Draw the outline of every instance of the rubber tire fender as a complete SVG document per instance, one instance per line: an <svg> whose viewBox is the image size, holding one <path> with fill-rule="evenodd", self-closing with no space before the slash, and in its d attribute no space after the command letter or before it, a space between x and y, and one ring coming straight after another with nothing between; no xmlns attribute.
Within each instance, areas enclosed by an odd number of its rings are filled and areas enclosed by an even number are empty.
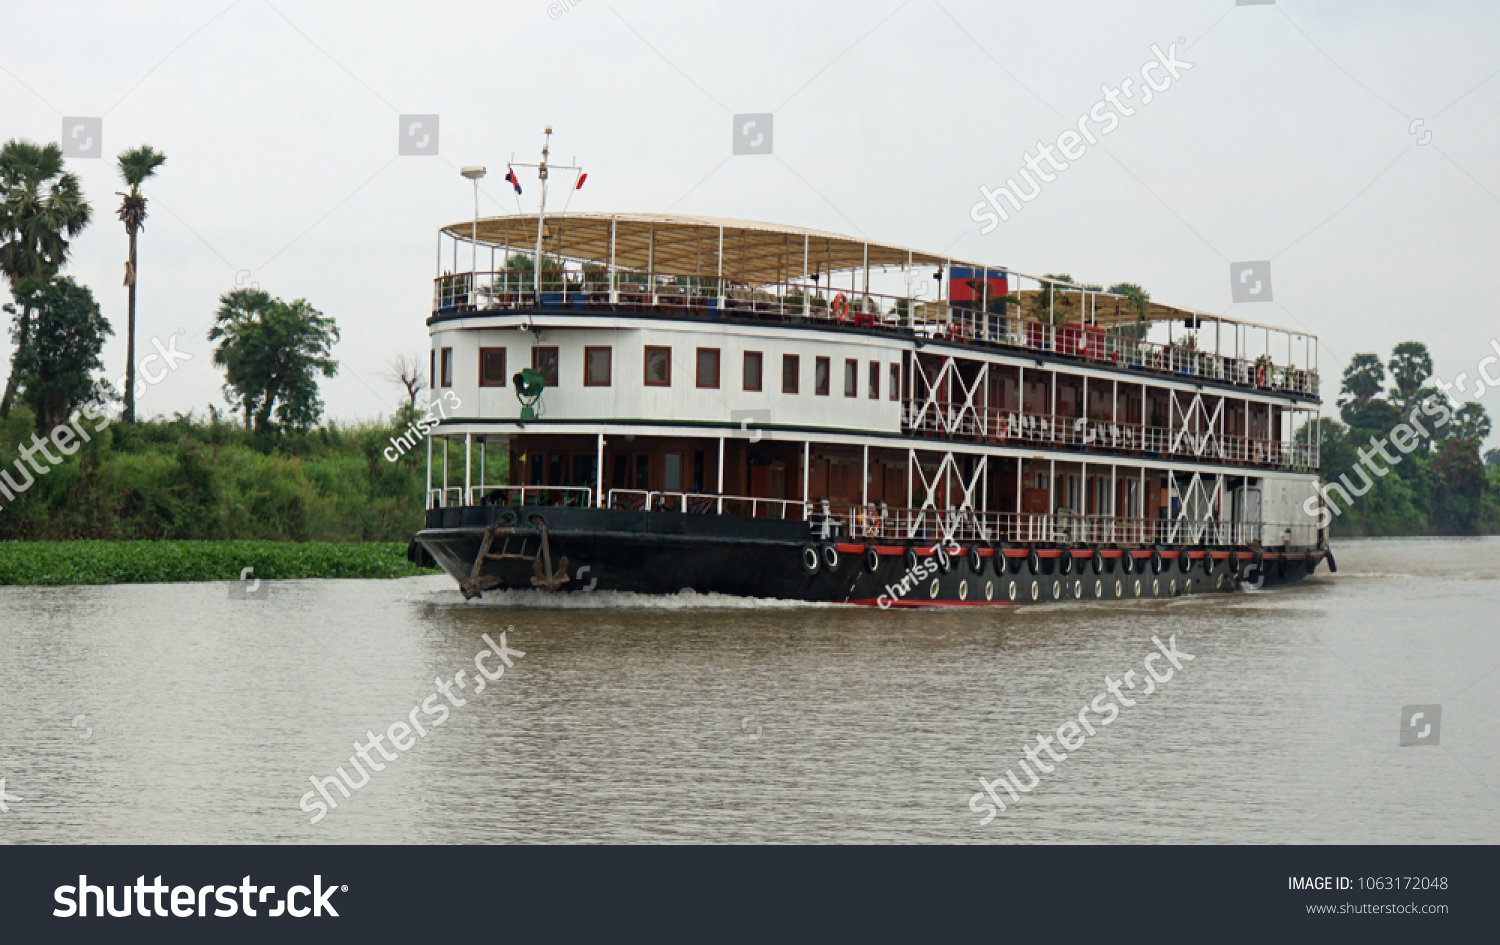
<svg viewBox="0 0 1500 945"><path fill-rule="evenodd" d="M811 544L807 544L801 550L799 558L802 570L809 575L816 574L820 567L821 560L818 548Z"/></svg>
<svg viewBox="0 0 1500 945"><path fill-rule="evenodd" d="M968 556L968 560L970 571L977 576L982 576L985 572L985 557L980 554L980 547L976 544L969 549Z"/></svg>
<svg viewBox="0 0 1500 945"><path fill-rule="evenodd" d="M1037 549L1033 547L1030 551L1027 558L1030 573L1033 575L1039 575L1041 571L1040 557Z"/></svg>
<svg viewBox="0 0 1500 945"><path fill-rule="evenodd" d="M1192 567L1192 563L1186 546L1182 546L1178 551L1178 568L1181 573L1185 574L1189 573Z"/></svg>
<svg viewBox="0 0 1500 945"><path fill-rule="evenodd" d="M1096 548L1093 553L1092 558L1092 570L1095 575L1099 575L1103 573L1104 569L1104 558L1100 549Z"/></svg>
<svg viewBox="0 0 1500 945"><path fill-rule="evenodd" d="M867 546L863 555L865 570L872 574L878 571L880 563L880 556L874 546Z"/></svg>
<svg viewBox="0 0 1500 945"><path fill-rule="evenodd" d="M1153 575L1158 575L1162 572L1164 565L1159 549L1152 548L1150 560L1151 571Z"/></svg>
<svg viewBox="0 0 1500 945"><path fill-rule="evenodd" d="M1072 575L1075 563L1071 549L1062 549L1062 554L1059 560L1060 564L1059 570L1062 575Z"/></svg>

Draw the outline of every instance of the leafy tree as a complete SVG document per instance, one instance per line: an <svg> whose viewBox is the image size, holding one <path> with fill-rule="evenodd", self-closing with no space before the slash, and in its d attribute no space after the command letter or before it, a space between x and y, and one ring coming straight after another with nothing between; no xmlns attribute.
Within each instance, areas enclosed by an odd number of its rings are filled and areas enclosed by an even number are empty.
<svg viewBox="0 0 1500 945"><path fill-rule="evenodd" d="M246 428L262 435L271 429L273 412L278 429L298 431L312 428L321 416L323 404L318 394L317 375L335 377L338 363L329 356L340 335L334 320L321 314L302 298L288 304L259 289L236 289L224 294L207 339L218 342L214 355L214 365L226 368L225 394L230 403L244 412Z"/></svg>
<svg viewBox="0 0 1500 945"><path fill-rule="evenodd" d="M67 277L42 278L34 277L22 280L12 292L18 304L31 313L32 342L17 351L13 366L25 401L35 414L39 433L44 434L65 423L76 408L95 401L97 396L91 373L104 367L99 357L106 336L114 333L88 289ZM16 343L22 327L19 321L12 329L12 340ZM14 315L16 306L6 305L5 309Z"/></svg>
<svg viewBox="0 0 1500 945"><path fill-rule="evenodd" d="M71 241L90 221L91 209L83 197L77 176L65 171L61 147L55 143L40 145L13 139L0 148L0 272L6 276L13 293L22 279L53 276L66 261ZM14 316L12 370L0 403L0 417L8 416L19 382L16 361L30 345L33 335L32 314L24 304Z"/></svg>
<svg viewBox="0 0 1500 945"><path fill-rule="evenodd" d="M1409 341L1398 344L1393 350L1388 364L1395 387L1388 392L1389 398L1400 406L1403 414L1407 414L1413 404L1417 403L1424 382L1432 376L1433 366L1431 357L1426 346L1419 342Z"/></svg>
<svg viewBox="0 0 1500 945"><path fill-rule="evenodd" d="M1386 400L1374 397L1361 407L1356 407L1352 404L1346 404L1340 412L1351 429L1351 437L1355 439L1367 439L1369 433L1373 432L1382 435L1387 435L1389 431L1402 422L1402 416L1398 409ZM1366 431L1362 437L1354 431Z"/></svg>
<svg viewBox="0 0 1500 945"><path fill-rule="evenodd" d="M1343 373L1339 404L1346 420L1349 421L1351 409L1356 412L1364 407L1381 392L1385 377L1385 368L1377 355L1369 353L1355 354Z"/></svg>
<svg viewBox="0 0 1500 945"><path fill-rule="evenodd" d="M1431 460L1429 467L1436 485L1432 513L1432 523L1442 532L1454 534L1470 534L1477 529L1486 482L1485 469L1480 461L1475 441L1456 436L1451 436L1443 441L1441 448Z"/></svg>
<svg viewBox="0 0 1500 945"><path fill-rule="evenodd" d="M1500 466L1500 448L1493 448L1484 453L1484 461L1487 466Z"/></svg>
<svg viewBox="0 0 1500 945"><path fill-rule="evenodd" d="M166 156L146 144L123 152L117 157L117 169L123 181L129 189L128 193L118 194L123 198L118 213L119 219L124 223L129 243L129 256L126 267L125 284L128 290L127 358L122 420L127 424L135 422L135 404L134 395L136 362L135 351L137 265L137 237L147 216L147 199L140 191L140 184L155 175L157 169L166 162Z"/></svg>

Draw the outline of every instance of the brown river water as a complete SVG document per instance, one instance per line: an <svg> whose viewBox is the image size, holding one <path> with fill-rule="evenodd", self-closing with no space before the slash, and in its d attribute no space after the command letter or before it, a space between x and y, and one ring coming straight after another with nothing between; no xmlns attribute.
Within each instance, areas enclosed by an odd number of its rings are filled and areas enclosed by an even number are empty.
<svg viewBox="0 0 1500 945"><path fill-rule="evenodd" d="M1154 601L904 612L705 597L509 594L465 605L450 579L269 582L263 599L235 600L223 584L0 589L0 842L135 843L917 842L1034 843L1493 843L1500 839L1500 747L1493 708L1500 693L1500 540L1336 541L1339 575L1326 570L1290 589ZM1153 637L1190 655L1165 683L1146 682ZM1429 740L1402 747L1403 706L1423 705ZM331 810L310 784L341 767L359 787L346 798L326 780ZM1079 746L1052 761L1035 741L1060 729ZM993 781L1007 771L1039 782L1016 801ZM486 634L513 664L478 692L476 661L491 673L503 667ZM1109 725L1097 711L1135 673ZM1006 804L987 824L983 777ZM1078 742L1080 708L1096 733Z"/></svg>

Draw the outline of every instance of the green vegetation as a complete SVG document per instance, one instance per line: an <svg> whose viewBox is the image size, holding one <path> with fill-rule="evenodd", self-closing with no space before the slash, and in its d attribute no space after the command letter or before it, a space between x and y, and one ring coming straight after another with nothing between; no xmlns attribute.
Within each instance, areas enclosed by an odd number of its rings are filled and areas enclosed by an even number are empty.
<svg viewBox="0 0 1500 945"><path fill-rule="evenodd" d="M1473 401L1454 409L1435 388L1422 386L1432 377L1432 362L1425 346L1418 342L1405 342L1396 346L1388 365L1396 386L1383 399L1386 366L1376 354L1356 354L1345 369L1339 402L1343 422L1321 417L1313 431L1304 426L1296 434L1302 443L1311 431L1321 442L1320 475L1325 484L1337 483L1352 494L1354 500L1344 508L1331 525L1334 535L1372 536L1500 533L1500 451L1490 450L1488 466L1479 456L1479 446L1490 433L1490 421L1481 405ZM1404 422L1428 431L1413 451L1404 454L1389 445L1392 431ZM1372 441L1385 443L1387 450L1402 460L1394 465L1382 460ZM1360 450L1373 459L1362 465Z"/></svg>
<svg viewBox="0 0 1500 945"><path fill-rule="evenodd" d="M60 542L0 542L0 585L66 585L238 581L244 568L253 568L253 576L261 581L313 578L391 578L433 573L410 565L405 558L406 543L300 543L261 541L165 541L119 542L89 540Z"/></svg>
<svg viewBox="0 0 1500 945"><path fill-rule="evenodd" d="M393 463L385 455L397 430L378 425L345 428L331 423L310 432L258 436L216 412L205 421L188 417L109 426L55 467L39 456L32 457L49 472L35 474L35 484L9 501L0 491L0 540L141 539L214 540L245 539L297 541L406 541L421 527L426 448L410 450ZM28 408L20 404L8 420L0 421L0 472L23 483L16 464L21 446L30 442L36 426ZM450 445L449 468L461 479L463 447ZM392 423L404 427L412 417L404 405ZM84 429L93 430L97 421L84 421Z"/></svg>

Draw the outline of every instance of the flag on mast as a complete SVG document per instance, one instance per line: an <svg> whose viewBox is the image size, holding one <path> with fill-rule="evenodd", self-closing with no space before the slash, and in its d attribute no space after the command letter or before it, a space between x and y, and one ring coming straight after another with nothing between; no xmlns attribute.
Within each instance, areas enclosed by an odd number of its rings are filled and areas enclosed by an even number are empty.
<svg viewBox="0 0 1500 945"><path fill-rule="evenodd" d="M516 194L519 195L522 193L522 189L518 179L514 173L513 169L508 166L508 172L505 178L505 180L513 185Z"/></svg>
<svg viewBox="0 0 1500 945"><path fill-rule="evenodd" d="M587 177L587 173L585 172L580 175L575 186L575 190L581 189Z"/></svg>

